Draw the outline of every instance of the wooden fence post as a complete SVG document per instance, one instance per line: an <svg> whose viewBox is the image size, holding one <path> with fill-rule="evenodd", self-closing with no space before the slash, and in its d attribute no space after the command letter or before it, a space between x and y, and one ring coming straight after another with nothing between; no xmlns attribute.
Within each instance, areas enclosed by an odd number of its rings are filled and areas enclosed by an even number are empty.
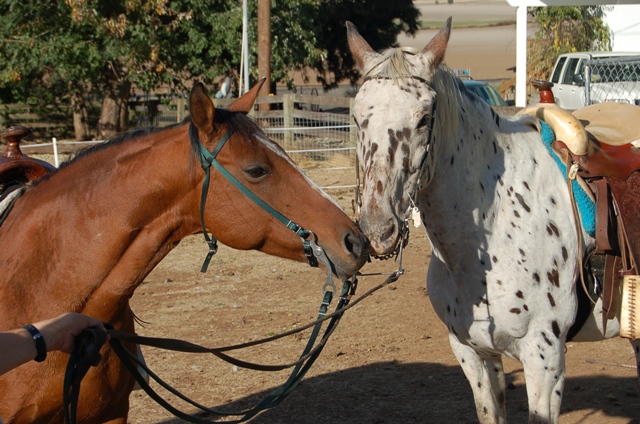
<svg viewBox="0 0 640 424"><path fill-rule="evenodd" d="M294 134L292 129L294 126L294 99L295 95L291 94L285 94L283 98L284 128L285 128L284 135L284 143L285 149L291 149L293 142L294 138Z"/></svg>
<svg viewBox="0 0 640 424"><path fill-rule="evenodd" d="M177 122L182 122L182 121L185 117L185 113L186 99L182 97L180 97L176 100L177 114L176 112Z"/></svg>

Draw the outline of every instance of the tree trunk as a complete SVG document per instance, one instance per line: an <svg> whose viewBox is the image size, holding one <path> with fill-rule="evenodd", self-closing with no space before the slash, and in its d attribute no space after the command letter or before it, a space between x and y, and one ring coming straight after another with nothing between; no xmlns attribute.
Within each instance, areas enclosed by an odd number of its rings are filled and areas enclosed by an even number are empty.
<svg viewBox="0 0 640 424"><path fill-rule="evenodd" d="M112 137L118 133L125 131L128 125L128 103L131 86L131 83L120 76L120 78L116 77L109 80L105 89L103 102L100 116L97 127L97 139L107 139Z"/></svg>
<svg viewBox="0 0 640 424"><path fill-rule="evenodd" d="M71 98L70 96L73 116L73 122L76 141L85 141L91 138L89 130L87 112L85 102L81 90L76 87L70 87Z"/></svg>

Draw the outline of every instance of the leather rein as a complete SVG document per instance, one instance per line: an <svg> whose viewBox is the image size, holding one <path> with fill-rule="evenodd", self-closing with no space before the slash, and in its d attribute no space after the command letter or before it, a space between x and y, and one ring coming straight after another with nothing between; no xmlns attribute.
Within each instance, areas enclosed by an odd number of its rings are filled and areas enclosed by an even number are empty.
<svg viewBox="0 0 640 424"><path fill-rule="evenodd" d="M143 337L115 330L111 324L104 323L110 337L109 344L143 390L156 402L175 416L188 422L200 424L212 422L188 414L172 406L151 388L140 368L158 384L177 397L202 411L220 416L242 416L238 419L224 422L235 423L245 422L265 410L278 405L296 388L320 354L344 313L378 290L396 281L403 273L401 248L398 254L399 264L396 271L385 273L357 274L361 276L388 275L384 282L372 288L350 303L358 282L357 278L345 281L339 301L334 312L326 314L334 292L326 291L319 311L317 320L299 328L266 338L246 343L216 348L210 348L177 339ZM230 363L243 368L265 371L278 371L294 367L286 382L273 391L254 407L246 410L230 412L209 408L190 399L172 387L149 369L144 361L124 346L123 341L175 351L190 353L209 353ZM81 381L91 366L97 366L101 360L100 348L105 342L105 332L94 328L86 330L76 338L75 349L69 360L65 376L64 397L65 423L72 424L76 422L76 413ZM231 351L258 345L298 333L313 327L309 341L298 360L291 363L279 365L261 365L239 360L225 353ZM322 325L327 319L329 322L321 339L314 345Z"/></svg>
<svg viewBox="0 0 640 424"><path fill-rule="evenodd" d="M311 266L317 266L319 259L327 268L327 279L323 287L324 294L316 320L302 327L256 341L217 348L209 348L181 340L162 338L144 337L115 330L111 324L105 323L110 338L109 343L123 364L128 369L142 389L159 404L177 417L192 423L206 423L211 422L190 415L172 406L152 389L140 370L144 370L147 375L172 394L203 411L222 416L243 416L238 420L226 422L237 423L244 422L266 409L272 408L282 402L300 382L320 354L340 320L344 312L381 288L397 280L404 272L402 265L402 243L399 249L399 265L397 271L389 273L385 281L362 295L353 302L349 303L356 290L358 281L356 277L344 281L339 301L334 312L326 314L336 289L332 275L332 265L322 248L315 243L315 235L285 217L251 192L222 166L215 158L233 132L227 132L217 144L213 151L209 152L199 140L196 126L190 124L189 133L192 144L205 172L202 192L200 213L203 232L210 249L200 272L205 272L212 257L217 251L217 241L213 235L209 238L204 221L204 209L207 198L211 165L217 170L244 194L302 238L305 253ZM143 360L124 346L123 341L170 350L191 353L209 353L239 367L264 371L277 371L293 368L288 379L253 408L241 411L231 412L217 410L206 407L190 399L170 386L148 368ZM104 332L90 328L77 337L74 351L71 355L66 370L64 388L64 403L65 423L76 423L76 413L81 381L91 366L97 366L102 358L99 352L106 339ZM227 352L265 343L301 332L309 328L313 328L308 342L298 360L291 363L279 365L263 365L240 360L231 356ZM316 344L322 325L329 320L322 338ZM382 274L357 274L365 276Z"/></svg>

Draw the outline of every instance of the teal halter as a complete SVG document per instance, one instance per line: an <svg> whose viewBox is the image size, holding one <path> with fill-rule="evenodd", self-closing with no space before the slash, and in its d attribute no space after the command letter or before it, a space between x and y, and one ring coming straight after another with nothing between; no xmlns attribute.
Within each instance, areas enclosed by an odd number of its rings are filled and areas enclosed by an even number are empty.
<svg viewBox="0 0 640 424"><path fill-rule="evenodd" d="M319 246L315 245L315 235L310 231L304 229L299 225L290 220L266 203L247 188L218 162L216 158L218 154L233 133L231 130L225 133L211 153L199 139L197 127L191 122L189 129L189 135L192 145L205 173L202 189L200 213L202 228L205 240L209 246L209 250L200 272L206 272L210 261L217 251L217 240L213 235L209 236L206 227L204 219L204 214L209 186L211 165L217 170L231 183L250 199L273 217L281 222L296 234L301 237L305 254L309 263L313 268L318 266L317 258L324 254ZM320 249L317 253L313 251Z"/></svg>

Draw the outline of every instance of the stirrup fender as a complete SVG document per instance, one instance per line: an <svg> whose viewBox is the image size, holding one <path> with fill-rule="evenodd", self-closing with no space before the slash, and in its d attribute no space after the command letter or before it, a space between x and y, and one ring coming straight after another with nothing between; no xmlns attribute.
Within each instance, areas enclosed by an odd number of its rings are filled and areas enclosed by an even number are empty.
<svg viewBox="0 0 640 424"><path fill-rule="evenodd" d="M570 113L553 103L540 103L520 110L516 115L525 115L534 117L543 121L549 125L556 135L556 139L564 142L570 150L576 155L581 156L587 153L587 133L582 123Z"/></svg>

